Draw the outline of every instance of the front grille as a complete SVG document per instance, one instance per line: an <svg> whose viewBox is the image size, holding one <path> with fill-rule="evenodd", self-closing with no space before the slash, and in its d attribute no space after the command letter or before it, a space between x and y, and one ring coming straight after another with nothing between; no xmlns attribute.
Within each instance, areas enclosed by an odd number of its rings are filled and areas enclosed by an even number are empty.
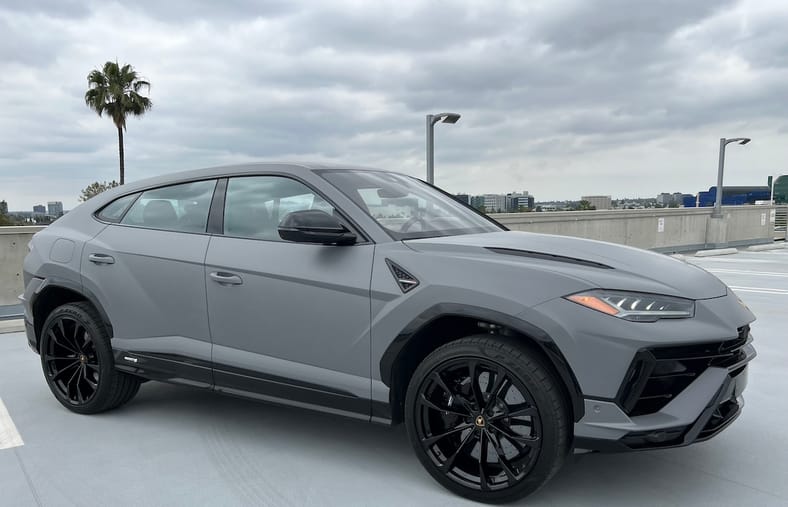
<svg viewBox="0 0 788 507"><path fill-rule="evenodd" d="M658 412L709 367L731 367L747 357L743 349L749 338L749 325L738 329L738 335L735 339L718 342L699 344L650 348L639 351L630 366L616 400L630 417Z"/></svg>

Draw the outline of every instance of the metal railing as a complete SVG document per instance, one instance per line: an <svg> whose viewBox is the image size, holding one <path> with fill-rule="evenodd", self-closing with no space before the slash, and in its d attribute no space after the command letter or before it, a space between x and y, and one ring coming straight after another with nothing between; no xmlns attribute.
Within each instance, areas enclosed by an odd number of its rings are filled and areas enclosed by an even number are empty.
<svg viewBox="0 0 788 507"><path fill-rule="evenodd" d="M786 233L788 217L788 206L777 206L775 209L775 220L774 227L775 239L786 239Z"/></svg>

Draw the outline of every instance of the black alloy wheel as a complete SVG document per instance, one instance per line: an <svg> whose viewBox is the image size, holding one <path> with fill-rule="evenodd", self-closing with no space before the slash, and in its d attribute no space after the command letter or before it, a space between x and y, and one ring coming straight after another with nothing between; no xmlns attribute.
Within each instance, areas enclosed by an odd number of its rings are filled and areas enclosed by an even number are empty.
<svg viewBox="0 0 788 507"><path fill-rule="evenodd" d="M98 359L92 337L84 325L70 316L62 315L55 319L47 332L47 348L44 352L43 360L46 367L46 372L51 382L64 398L74 404L84 404L92 400L98 390L100 379Z"/></svg>
<svg viewBox="0 0 788 507"><path fill-rule="evenodd" d="M482 491L497 490L514 485L530 471L539 454L541 443L541 420L530 393L501 366L486 360L470 357L447 361L434 370L422 385L417 401L416 430L424 451L447 476L461 485Z"/></svg>
<svg viewBox="0 0 788 507"><path fill-rule="evenodd" d="M86 302L77 302L63 305L53 310L46 319L40 333L40 352L43 371L48 385L57 400L69 410L84 414L92 414L115 408L131 400L139 390L141 379L116 370L108 331L100 316L93 306Z"/></svg>
<svg viewBox="0 0 788 507"><path fill-rule="evenodd" d="M423 465L440 482L449 489L474 500L493 503L510 501L535 491L557 471L568 451L569 446L567 409L550 371L525 349L513 343L496 339L488 335L461 339L439 348L424 360L413 376L406 400L406 422L411 440Z"/></svg>

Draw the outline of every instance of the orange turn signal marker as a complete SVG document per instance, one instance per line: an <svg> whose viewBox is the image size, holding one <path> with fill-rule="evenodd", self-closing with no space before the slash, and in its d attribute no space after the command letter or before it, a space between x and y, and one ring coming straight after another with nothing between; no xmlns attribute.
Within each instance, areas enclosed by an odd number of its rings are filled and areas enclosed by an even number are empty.
<svg viewBox="0 0 788 507"><path fill-rule="evenodd" d="M611 305L594 296L582 295L573 295L566 298L574 302L592 309L611 315L615 315L619 313L619 310Z"/></svg>

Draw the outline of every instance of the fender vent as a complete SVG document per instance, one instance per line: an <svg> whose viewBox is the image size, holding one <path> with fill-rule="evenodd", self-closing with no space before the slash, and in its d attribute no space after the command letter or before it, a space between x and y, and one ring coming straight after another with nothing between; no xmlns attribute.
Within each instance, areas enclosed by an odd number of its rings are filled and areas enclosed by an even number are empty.
<svg viewBox="0 0 788 507"><path fill-rule="evenodd" d="M403 293L407 293L419 285L419 281L412 275L393 261L386 259L386 262L397 284Z"/></svg>

